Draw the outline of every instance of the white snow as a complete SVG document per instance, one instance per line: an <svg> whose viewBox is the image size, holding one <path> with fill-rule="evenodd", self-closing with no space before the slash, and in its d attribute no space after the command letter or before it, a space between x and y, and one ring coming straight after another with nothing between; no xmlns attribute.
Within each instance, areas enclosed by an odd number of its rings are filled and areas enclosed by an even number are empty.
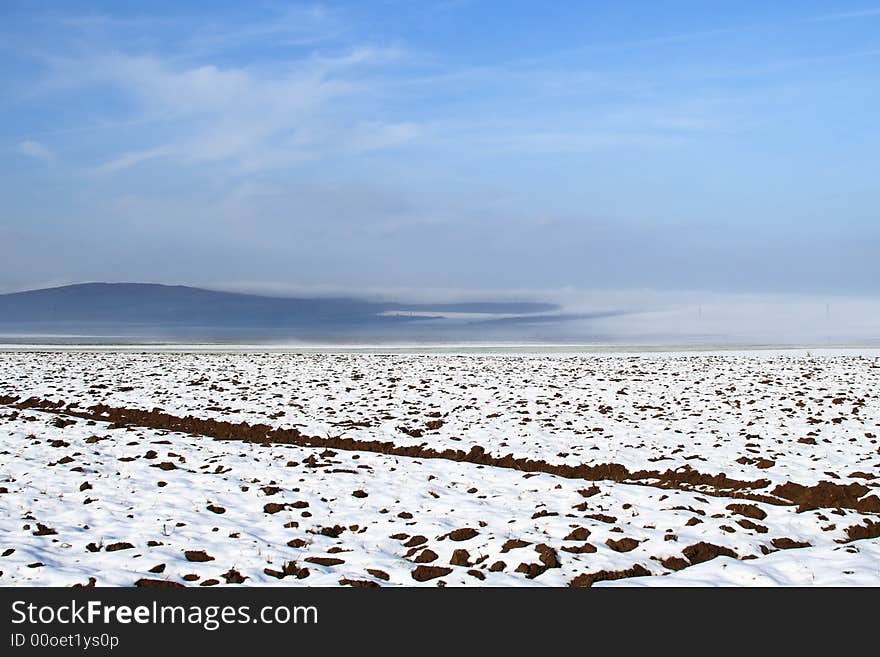
<svg viewBox="0 0 880 657"><path fill-rule="evenodd" d="M437 459L417 459L372 453L226 441L76 418L69 426L55 426L64 415L0 405L0 492L0 562L0 585L70 585L94 577L98 585L129 586L142 577L198 584L235 570L247 577L245 585L336 585L341 579L404 585L565 585L578 575L643 566L653 575L601 582L596 585L880 585L880 538L846 542L846 528L877 516L849 510L822 509L798 513L795 507L629 483L593 482ZM84 409L95 403L299 429L306 434L465 450L479 445L491 453L572 465L618 463L634 470L694 469L744 480L811 485L823 480L878 487L880 416L880 358L873 354L823 355L795 352L755 354L473 354L188 352L71 350L13 350L0 353L0 394L64 401ZM676 572L660 563L700 541L731 549L740 559L721 556ZM559 564L530 579L517 566L541 563L538 544L555 549ZM449 568L450 572L420 583L411 577L417 561L433 555L425 565ZM727 505L747 502L767 515L750 528ZM263 570L279 571L290 561L309 569L309 577L277 579ZM617 552L605 542L626 537L640 542L631 551ZM449 531L468 527L479 533L465 541L443 538ZM810 543L810 547L776 550L774 538ZM205 550L213 561L188 562L187 550ZM467 549L469 565L449 565L454 551ZM263 512L266 503L297 504L274 514ZM343 559L333 566L306 561L313 557ZM508 540L528 541L528 546L502 550ZM105 547L121 541L134 547L108 552ZM590 532L586 538L566 539L576 528ZM427 539L413 549L404 545L415 535ZM578 492L596 484L598 492L586 498ZM319 533L333 527L344 528L336 537ZM427 429L427 421L443 419L440 429ZM35 536L39 524L57 532ZM421 437L409 436L401 428L422 430ZM581 554L564 550L588 544ZM172 462L174 469L151 467Z"/></svg>

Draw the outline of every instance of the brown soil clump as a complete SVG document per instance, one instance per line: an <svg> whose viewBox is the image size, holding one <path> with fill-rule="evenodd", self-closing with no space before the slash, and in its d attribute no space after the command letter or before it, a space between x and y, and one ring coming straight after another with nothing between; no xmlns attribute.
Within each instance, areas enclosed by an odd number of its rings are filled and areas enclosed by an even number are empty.
<svg viewBox="0 0 880 657"><path fill-rule="evenodd" d="M630 568L625 570L612 571L604 570L593 573L580 574L569 582L569 587L590 587L596 582L600 581L617 580L626 578L647 576L651 575L650 571L638 564Z"/></svg>
<svg viewBox="0 0 880 657"><path fill-rule="evenodd" d="M708 561L720 556L725 556L737 558L737 554L729 548L705 542L700 542L693 545L686 547L683 551L684 556L688 559L691 564L694 565Z"/></svg>

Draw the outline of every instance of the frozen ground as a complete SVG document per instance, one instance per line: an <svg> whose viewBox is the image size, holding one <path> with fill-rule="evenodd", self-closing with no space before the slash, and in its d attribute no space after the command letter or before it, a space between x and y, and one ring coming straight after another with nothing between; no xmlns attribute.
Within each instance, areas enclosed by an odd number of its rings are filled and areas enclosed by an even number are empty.
<svg viewBox="0 0 880 657"><path fill-rule="evenodd" d="M131 585L141 580L201 585L221 584L584 585L880 585L880 442L880 357L851 353L842 356L789 354L535 355L312 353L150 353L67 350L0 352L0 585ZM297 429L303 437L279 445L277 429ZM208 422L168 426L188 415Z"/></svg>

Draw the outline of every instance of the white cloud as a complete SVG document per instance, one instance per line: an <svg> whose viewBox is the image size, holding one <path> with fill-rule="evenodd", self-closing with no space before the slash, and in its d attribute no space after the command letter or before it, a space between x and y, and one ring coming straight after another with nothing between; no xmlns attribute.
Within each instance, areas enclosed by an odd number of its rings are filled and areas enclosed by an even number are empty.
<svg viewBox="0 0 880 657"><path fill-rule="evenodd" d="M111 174L160 157L182 164L228 161L250 171L296 161L314 154L347 151L358 152L395 146L415 138L419 131L413 123L362 123L357 117L357 98L373 91L364 77L364 68L384 63L398 56L397 51L367 48L353 50L335 57L310 57L288 62L283 68L271 71L209 65L181 67L154 56L130 56L114 52L83 63L82 68L89 71L84 85L109 85L134 103L144 119L159 126L155 143L120 153L91 168L90 173Z"/></svg>
<svg viewBox="0 0 880 657"><path fill-rule="evenodd" d="M388 123L371 122L362 124L356 127L354 136L351 145L354 150L364 152L392 148L406 144L418 138L422 132L419 126L413 122Z"/></svg>
<svg viewBox="0 0 880 657"><path fill-rule="evenodd" d="M861 19L873 17L880 17L880 7L826 14L814 17L811 20L820 22L850 20L857 19Z"/></svg>
<svg viewBox="0 0 880 657"><path fill-rule="evenodd" d="M323 6L288 7L268 18L249 21L235 26L219 23L209 23L198 27L187 41L187 48L198 52L222 51L252 43L258 43L262 46L305 46L327 41L344 33L347 29L338 13Z"/></svg>
<svg viewBox="0 0 880 657"><path fill-rule="evenodd" d="M139 151L134 151L123 154L88 170L90 174L110 174L119 172L145 162L165 156L173 154L173 150L167 146Z"/></svg>
<svg viewBox="0 0 880 657"><path fill-rule="evenodd" d="M55 155L49 148L39 142L31 140L24 140L19 142L17 151L21 154L34 159L40 160L47 163L52 163L55 159Z"/></svg>

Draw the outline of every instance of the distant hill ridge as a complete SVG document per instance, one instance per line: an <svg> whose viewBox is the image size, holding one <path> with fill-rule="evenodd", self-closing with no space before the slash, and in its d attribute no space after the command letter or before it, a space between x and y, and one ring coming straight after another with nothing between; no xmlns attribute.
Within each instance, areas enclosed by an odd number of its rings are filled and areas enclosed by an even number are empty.
<svg viewBox="0 0 880 657"><path fill-rule="evenodd" d="M531 315L556 311L558 307L552 304L527 302L478 302L429 304L409 304L334 297L292 298L211 290L187 286L144 283L86 283L6 294L0 294L0 330L13 331L95 330L110 327L117 329L148 326L171 330L182 327L210 327L214 329L302 329L314 332L388 326L392 324L411 323L438 313L473 313L491 315Z"/></svg>

